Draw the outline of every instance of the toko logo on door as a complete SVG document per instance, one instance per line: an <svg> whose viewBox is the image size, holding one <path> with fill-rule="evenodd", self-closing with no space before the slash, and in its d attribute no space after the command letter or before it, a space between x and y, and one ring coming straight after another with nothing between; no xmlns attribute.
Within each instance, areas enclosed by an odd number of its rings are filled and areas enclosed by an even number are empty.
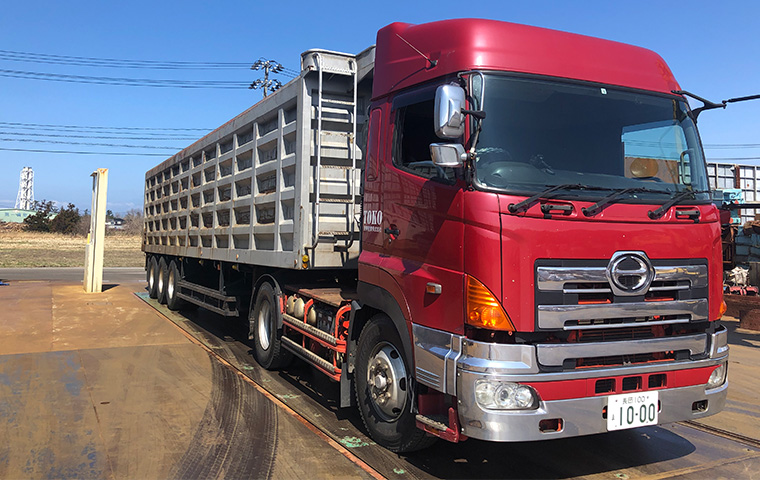
<svg viewBox="0 0 760 480"><path fill-rule="evenodd" d="M364 213L363 231L372 232L381 232L381 228L383 215L382 211L378 210L365 210Z"/></svg>

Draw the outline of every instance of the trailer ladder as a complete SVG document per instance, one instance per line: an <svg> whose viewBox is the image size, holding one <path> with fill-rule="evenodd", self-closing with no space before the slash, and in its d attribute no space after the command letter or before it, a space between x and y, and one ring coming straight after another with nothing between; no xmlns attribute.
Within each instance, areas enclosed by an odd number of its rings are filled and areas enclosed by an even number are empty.
<svg viewBox="0 0 760 480"><path fill-rule="evenodd" d="M357 104L358 73L356 59L342 56L337 56L324 52L313 52L313 58L318 76L318 85L315 93L316 101L315 117L316 123L315 135L314 202L312 237L312 251L321 243L333 243L335 251L347 251L358 237L359 233L356 210L358 190L357 171L358 161L356 140L358 119ZM347 76L350 82L350 95L325 90L324 74Z"/></svg>

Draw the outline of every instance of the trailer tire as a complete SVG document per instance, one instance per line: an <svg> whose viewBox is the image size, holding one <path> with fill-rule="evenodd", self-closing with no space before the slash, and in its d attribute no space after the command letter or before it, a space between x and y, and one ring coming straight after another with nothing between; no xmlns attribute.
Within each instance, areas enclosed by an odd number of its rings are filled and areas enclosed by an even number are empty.
<svg viewBox="0 0 760 480"><path fill-rule="evenodd" d="M162 304L166 304L166 293L168 278L168 268L165 257L161 257L161 258L158 262L158 279L156 288L157 292L157 300Z"/></svg>
<svg viewBox="0 0 760 480"><path fill-rule="evenodd" d="M166 289L166 301L167 307L171 310L176 311L184 308L186 302L177 296L179 289L178 284L181 279L181 274L176 261L174 260L169 262Z"/></svg>
<svg viewBox="0 0 760 480"><path fill-rule="evenodd" d="M254 306L249 315L249 325L254 334L254 355L258 363L267 370L275 370L286 366L292 360L292 354L283 348L280 339L282 335L282 327L278 327L278 305L273 286L265 281L258 289Z"/></svg>
<svg viewBox="0 0 760 480"><path fill-rule="evenodd" d="M148 261L147 276L148 291L149 297L154 299L158 297L157 284L158 286L158 263L155 257L151 256Z"/></svg>
<svg viewBox="0 0 760 480"><path fill-rule="evenodd" d="M427 434L416 426L415 415L412 411L413 392L408 360L405 357L400 337L390 318L383 312L372 317L360 333L358 345L354 379L356 399L365 426L373 440L393 452L408 452L423 449L433 444L437 439Z"/></svg>

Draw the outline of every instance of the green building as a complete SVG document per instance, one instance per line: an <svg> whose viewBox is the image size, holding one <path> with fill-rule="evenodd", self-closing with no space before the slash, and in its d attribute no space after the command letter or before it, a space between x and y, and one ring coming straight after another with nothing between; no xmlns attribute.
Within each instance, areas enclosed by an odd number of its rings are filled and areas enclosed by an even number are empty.
<svg viewBox="0 0 760 480"><path fill-rule="evenodd" d="M37 212L33 210L13 209L8 208L4 209L0 209L0 222L17 223L23 223L25 218L32 215Z"/></svg>

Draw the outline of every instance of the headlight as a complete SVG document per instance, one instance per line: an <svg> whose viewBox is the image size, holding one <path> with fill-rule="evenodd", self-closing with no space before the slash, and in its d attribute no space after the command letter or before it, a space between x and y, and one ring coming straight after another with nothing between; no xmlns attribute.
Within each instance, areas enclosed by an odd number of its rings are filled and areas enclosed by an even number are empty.
<svg viewBox="0 0 760 480"><path fill-rule="evenodd" d="M718 387L724 384L726 380L727 368L727 363L722 363L712 372L708 380L707 384L707 388L710 389Z"/></svg>
<svg viewBox="0 0 760 480"><path fill-rule="evenodd" d="M511 382L503 382L487 380L477 380L475 386L475 395L478 405L484 408L505 410L534 409L538 407L537 396L534 390L529 386Z"/></svg>

